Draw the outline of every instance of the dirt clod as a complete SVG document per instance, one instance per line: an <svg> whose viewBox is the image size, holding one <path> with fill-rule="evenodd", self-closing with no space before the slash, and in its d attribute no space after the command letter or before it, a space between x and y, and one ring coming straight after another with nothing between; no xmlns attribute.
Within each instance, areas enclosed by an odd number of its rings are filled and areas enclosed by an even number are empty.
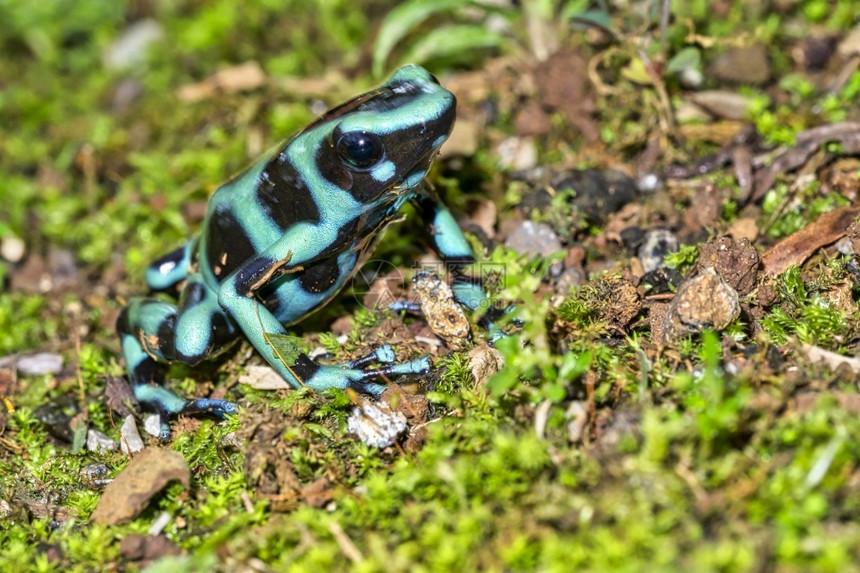
<svg viewBox="0 0 860 573"><path fill-rule="evenodd" d="M737 291L721 278L713 268L709 267L693 278L684 283L670 304L664 323L663 338L665 342L673 342L686 335L701 332L706 329L722 330L740 316L740 306Z"/></svg>
<svg viewBox="0 0 860 573"><path fill-rule="evenodd" d="M738 295L744 295L750 293L755 287L757 283L760 258L757 252L748 239L737 241L729 237L720 237L714 241L706 244L700 248L699 263L699 269L703 270L709 267L713 267L723 280L736 290Z"/></svg>

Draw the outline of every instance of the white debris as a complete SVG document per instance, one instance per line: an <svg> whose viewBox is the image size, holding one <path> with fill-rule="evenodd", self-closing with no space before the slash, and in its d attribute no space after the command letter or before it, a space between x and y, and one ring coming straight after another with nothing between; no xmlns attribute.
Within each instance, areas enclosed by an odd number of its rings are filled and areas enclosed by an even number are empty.
<svg viewBox="0 0 860 573"><path fill-rule="evenodd" d="M110 70L121 70L130 68L144 61L146 53L150 46L156 43L164 37L164 30L158 22L152 19L145 19L137 22L128 27L108 48L104 54L103 61L106 68Z"/></svg>
<svg viewBox="0 0 860 573"><path fill-rule="evenodd" d="M86 447L88 451L103 452L112 451L116 449L117 445L115 441L100 431L93 429L89 429L87 433Z"/></svg>
<svg viewBox="0 0 860 573"><path fill-rule="evenodd" d="M393 412L387 404L365 400L362 405L356 406L347 420L348 430L353 433L364 443L372 447L382 448L392 445L400 435L404 433L408 427L405 416L398 412Z"/></svg>
<svg viewBox="0 0 860 573"><path fill-rule="evenodd" d="M26 356L19 357L16 362L16 366L20 374L34 376L49 374L56 374L62 369L63 359L59 354L44 352Z"/></svg>
<svg viewBox="0 0 860 573"><path fill-rule="evenodd" d="M145 446L137 428L134 416L129 414L125 419L121 427L120 431L122 439L120 444L122 453L135 453L143 450Z"/></svg>
<svg viewBox="0 0 860 573"><path fill-rule="evenodd" d="M149 434L156 437L160 437L161 428L159 415L155 413L151 413L144 418L144 430Z"/></svg>
<svg viewBox="0 0 860 573"><path fill-rule="evenodd" d="M292 387L273 369L267 365L250 365L245 368L245 372L239 376L239 382L248 385L257 390L272 390L287 389Z"/></svg>

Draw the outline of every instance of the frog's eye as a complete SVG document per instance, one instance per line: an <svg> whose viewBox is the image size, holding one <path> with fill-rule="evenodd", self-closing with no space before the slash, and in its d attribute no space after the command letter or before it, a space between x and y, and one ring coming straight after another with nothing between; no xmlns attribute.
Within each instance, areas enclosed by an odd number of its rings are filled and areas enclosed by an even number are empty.
<svg viewBox="0 0 860 573"><path fill-rule="evenodd" d="M362 131L346 132L339 138L336 144L336 149L342 161L351 167L358 169L367 169L374 166L383 158L384 152L384 147L380 138L372 133Z"/></svg>

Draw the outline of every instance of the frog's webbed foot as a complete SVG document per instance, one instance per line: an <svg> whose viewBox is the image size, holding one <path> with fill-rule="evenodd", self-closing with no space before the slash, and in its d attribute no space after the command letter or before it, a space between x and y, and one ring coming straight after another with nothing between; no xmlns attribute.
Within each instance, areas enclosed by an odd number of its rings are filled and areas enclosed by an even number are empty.
<svg viewBox="0 0 860 573"><path fill-rule="evenodd" d="M362 393L378 396L386 389L387 385L374 382L378 379L409 374L422 374L428 372L431 366L429 357L422 357L405 363L395 364L396 357L390 345L383 345L367 355L341 365L319 365L304 355L300 355L292 369L304 385L318 391L334 388L346 389L351 388ZM369 368L374 363L383 365L377 368Z"/></svg>
<svg viewBox="0 0 860 573"><path fill-rule="evenodd" d="M134 384L134 395L139 403L148 409L156 412L159 417L159 440L166 441L170 439L171 434L169 426L169 420L178 415L197 415L204 414L213 416L220 419L227 415L239 413L236 403L224 400L204 398L186 399L163 387L155 384Z"/></svg>

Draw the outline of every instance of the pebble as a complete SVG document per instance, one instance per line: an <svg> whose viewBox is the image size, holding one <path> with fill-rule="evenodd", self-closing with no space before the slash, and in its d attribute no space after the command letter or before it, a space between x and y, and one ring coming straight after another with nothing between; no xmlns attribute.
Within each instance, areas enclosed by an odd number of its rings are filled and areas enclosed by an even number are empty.
<svg viewBox="0 0 860 573"><path fill-rule="evenodd" d="M26 251L26 243L21 239L12 235L6 235L0 242L0 257L11 263L17 263L22 260Z"/></svg>
<svg viewBox="0 0 860 573"><path fill-rule="evenodd" d="M731 48L715 59L710 67L710 73L718 80L736 83L757 85L767 82L771 76L771 70L765 46L761 44L753 44L748 46Z"/></svg>
<svg viewBox="0 0 860 573"><path fill-rule="evenodd" d="M696 93L690 95L689 99L694 103L707 111L717 117L730 120L743 120L747 118L749 108L752 102L752 98L748 96L731 91L719 90L710 90Z"/></svg>
<svg viewBox="0 0 860 573"><path fill-rule="evenodd" d="M120 444L122 453L136 453L144 449L144 443L137 429L135 418L132 414L125 418L120 430L122 439Z"/></svg>
<svg viewBox="0 0 860 573"><path fill-rule="evenodd" d="M647 232L643 241L638 250L638 257L645 273L653 271L664 266L664 257L668 254L678 250L678 241L674 234L665 229L656 229Z"/></svg>
<svg viewBox="0 0 860 573"><path fill-rule="evenodd" d="M239 376L238 381L242 384L246 384L255 389L260 390L271 390L288 389L291 387L274 369L267 365L249 365L244 368L244 373Z"/></svg>
<svg viewBox="0 0 860 573"><path fill-rule="evenodd" d="M657 174L653 173L646 173L640 176L637 182L637 186L640 192L645 193L657 191L663 187L663 182Z"/></svg>
<svg viewBox="0 0 860 573"><path fill-rule="evenodd" d="M151 435L156 437L160 437L161 428L159 415L155 413L150 413L144 418L144 422L143 426L145 432Z"/></svg>
<svg viewBox="0 0 860 573"><path fill-rule="evenodd" d="M89 429L87 433L86 447L88 451L99 452L104 452L116 450L117 443L105 434L95 429Z"/></svg>
<svg viewBox="0 0 860 573"><path fill-rule="evenodd" d="M496 149L499 160L499 164L502 169L510 169L516 171L528 170L534 168L537 164L537 151L533 139L528 137L518 137L512 136L500 142Z"/></svg>
<svg viewBox="0 0 860 573"><path fill-rule="evenodd" d="M666 314L662 334L664 341L671 343L688 334L699 333L706 329L721 331L740 316L740 306L738 294L727 282L723 280L713 268L709 267L693 278L685 282L680 288L670 304Z"/></svg>
<svg viewBox="0 0 860 573"><path fill-rule="evenodd" d="M504 245L520 254L547 257L563 249L560 239L550 226L544 223L536 223L528 220L520 223L509 232ZM562 271L562 261L555 261L551 268L551 273L557 277Z"/></svg>
<svg viewBox="0 0 860 573"><path fill-rule="evenodd" d="M16 362L16 366L19 373L23 375L33 376L37 376L49 374L56 374L61 371L63 363L63 358L59 354L44 352L26 356L19 357Z"/></svg>

